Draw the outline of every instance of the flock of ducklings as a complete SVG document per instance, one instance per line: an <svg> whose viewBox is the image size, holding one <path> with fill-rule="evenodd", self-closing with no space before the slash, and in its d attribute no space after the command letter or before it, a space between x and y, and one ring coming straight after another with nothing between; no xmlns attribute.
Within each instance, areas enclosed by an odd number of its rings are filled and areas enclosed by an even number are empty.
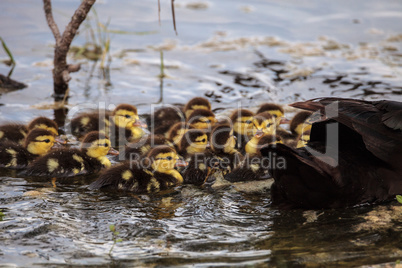
<svg viewBox="0 0 402 268"><path fill-rule="evenodd" d="M162 107L141 121L135 106L128 104L120 104L112 111L83 113L71 119L70 130L81 142L80 149L65 145L66 141L59 137L59 128L55 122L45 117L39 117L31 121L28 125L18 124L8 124L0 126L0 168L21 169L21 175L55 178L63 178L96 173L100 172L99 177L88 188L93 189L106 189L139 193L152 193L185 183L203 186L215 171L221 171L225 179L231 182L257 180L268 178L267 169L260 166L262 157L259 148L268 144L281 143L294 148L303 147L309 139L311 125L305 121L312 113L305 111L297 113L290 122L286 120L284 110L280 105L269 103L261 105L256 113L246 109L237 109L226 119L218 120L212 111L210 102L205 98L198 97L191 99L184 107ZM289 123L289 132L280 126ZM114 155L111 162L107 154Z"/></svg>

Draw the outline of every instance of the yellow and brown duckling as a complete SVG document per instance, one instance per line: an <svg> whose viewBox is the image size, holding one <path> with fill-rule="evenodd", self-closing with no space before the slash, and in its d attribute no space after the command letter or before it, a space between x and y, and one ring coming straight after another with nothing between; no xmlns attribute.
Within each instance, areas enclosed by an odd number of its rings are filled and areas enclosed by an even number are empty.
<svg viewBox="0 0 402 268"><path fill-rule="evenodd" d="M253 136L245 147L245 152L246 154L244 159L239 166L234 169L233 172L228 174L225 179L232 182L260 180L268 177L268 173L264 167L265 162L262 161L264 160L261 156L260 149L267 144L281 142L280 138L275 135L276 131L276 118L271 115L268 111L257 114L253 118Z"/></svg>
<svg viewBox="0 0 402 268"><path fill-rule="evenodd" d="M253 125L252 132L253 136L247 143L245 147L245 151L243 152L253 155L257 154L258 145L259 141L263 136L268 134L271 135L275 136L276 134L276 118L271 115L272 114L267 111L258 114L253 117Z"/></svg>
<svg viewBox="0 0 402 268"><path fill-rule="evenodd" d="M211 111L211 104L206 98L200 97L197 97L193 98L189 101L187 103L183 109L183 111L185 114L186 118L189 118L191 114L194 110L201 109Z"/></svg>
<svg viewBox="0 0 402 268"><path fill-rule="evenodd" d="M121 145L117 141L124 139L128 141L140 138L144 135L144 130L141 128L146 126L140 121L137 109L135 106L128 104L120 104L111 112L107 111L104 113L86 113L76 117L71 120L71 126L72 134L80 138L92 131L100 131L107 135L110 135L112 141L116 141L116 145Z"/></svg>
<svg viewBox="0 0 402 268"><path fill-rule="evenodd" d="M189 129L183 136L178 147L178 153L185 158L197 153L204 153L205 151L209 146L209 142L207 133L203 130L197 129Z"/></svg>
<svg viewBox="0 0 402 268"><path fill-rule="evenodd" d="M166 137L174 146L178 147L181 140L183 136L187 131L188 130L187 125L185 122L178 122L171 126L168 132Z"/></svg>
<svg viewBox="0 0 402 268"><path fill-rule="evenodd" d="M265 134L259 138L257 144L253 146L253 150L252 154L246 154L243 160L233 171L227 174L224 178L228 181L232 182L236 182L253 181L266 179L271 178L267 170L271 160L263 157L260 150L265 147L269 144L281 143L280 138L276 136L269 134Z"/></svg>
<svg viewBox="0 0 402 268"><path fill-rule="evenodd" d="M289 123L289 122L285 117L285 113L283 108L281 105L273 103L265 103L260 106L256 113L258 114L264 112L268 112L275 118L276 126L279 127L279 125L285 123Z"/></svg>
<svg viewBox="0 0 402 268"><path fill-rule="evenodd" d="M84 138L80 149L76 148L69 148L55 149L33 161L28 167L24 173L24 175L32 176L59 177L65 178L79 175L95 173L105 167L110 167L111 163L106 156L108 154L116 155L118 152L111 147L111 143L107 136L97 131L94 131L87 134Z"/></svg>
<svg viewBox="0 0 402 268"><path fill-rule="evenodd" d="M245 109L238 109L234 111L233 111L230 117L230 119L233 125L234 134L237 138L236 149L241 150L239 151L244 150L244 149L251 136L252 136L253 120L254 113L249 110Z"/></svg>
<svg viewBox="0 0 402 268"><path fill-rule="evenodd" d="M58 126L56 122L46 117L37 117L31 121L28 125L13 123L7 124L0 126L0 142L7 141L15 142L23 145L28 132L36 128L45 129L51 132L57 136L58 134Z"/></svg>
<svg viewBox="0 0 402 268"><path fill-rule="evenodd" d="M17 143L8 141L0 143L0 167L10 168L15 169L21 169L26 167L30 163L37 157L46 154L54 146L55 140L54 133L44 129L32 129L28 134L25 139L24 146Z"/></svg>
<svg viewBox="0 0 402 268"><path fill-rule="evenodd" d="M187 128L202 129L209 131L211 131L213 127L217 122L217 120L213 112L205 109L196 109L191 113L187 119L186 124L187 124Z"/></svg>
<svg viewBox="0 0 402 268"><path fill-rule="evenodd" d="M138 160L144 156L153 148L161 145L165 145L173 147L172 143L162 135L154 135L150 134L134 141L126 145L120 152L118 160Z"/></svg>
<svg viewBox="0 0 402 268"><path fill-rule="evenodd" d="M232 171L244 158L242 154L236 149L236 138L233 130L229 124L220 124L213 129L211 133L210 141L211 147L211 152L216 159L215 163L219 164L219 168L224 175Z"/></svg>
<svg viewBox="0 0 402 268"><path fill-rule="evenodd" d="M179 122L185 122L185 116L184 116L182 111L179 107L173 106L167 106L169 107L164 107L160 108L157 110L148 118L147 123L151 129L151 133L155 135L167 135L167 133L172 125Z"/></svg>
<svg viewBox="0 0 402 268"><path fill-rule="evenodd" d="M311 131L311 127L309 127L304 130L303 129L302 135L301 133L297 139L296 149L297 148L301 148L307 146L308 143L310 139Z"/></svg>
<svg viewBox="0 0 402 268"><path fill-rule="evenodd" d="M289 132L282 128L277 128L276 134L281 137L281 139L285 145L292 147L297 147L297 145L303 132L306 132L311 129L311 123L306 121L311 117L312 113L308 111L301 111L297 113L296 113L290 122L289 125L290 132ZM304 139L305 139L309 136L305 135Z"/></svg>
<svg viewBox="0 0 402 268"><path fill-rule="evenodd" d="M183 176L184 183L188 184L201 185L205 182L214 164L210 160L212 156L208 151L209 146L209 142L208 137L205 131L197 129L191 129L184 134L180 143L179 150L180 155L184 157L184 158L188 164L185 168L180 170Z"/></svg>
<svg viewBox="0 0 402 268"><path fill-rule="evenodd" d="M98 179L89 186L90 189L104 189L121 191L141 194L146 193L152 193L174 187L183 183L183 179L179 172L174 168L185 164L180 159L174 148L162 145L151 149L145 158L140 161L128 161L112 167L102 172Z"/></svg>

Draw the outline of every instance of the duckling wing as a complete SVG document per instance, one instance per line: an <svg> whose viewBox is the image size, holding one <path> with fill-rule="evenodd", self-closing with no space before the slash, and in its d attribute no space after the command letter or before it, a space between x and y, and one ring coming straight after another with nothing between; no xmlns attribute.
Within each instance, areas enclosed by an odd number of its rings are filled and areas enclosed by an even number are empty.
<svg viewBox="0 0 402 268"><path fill-rule="evenodd" d="M157 183L153 178L153 174L148 171L148 170L140 168L141 162L127 161L122 163L105 170L101 173L98 179L89 185L89 189L93 190L98 189L114 190L121 191L137 193L146 193L153 189L152 185Z"/></svg>
<svg viewBox="0 0 402 268"><path fill-rule="evenodd" d="M229 173L223 179L233 182L248 181L252 181L266 179L269 177L268 170L263 168L265 166L269 167L262 162L267 162L267 159L262 157L256 156L247 156L243 160L239 166L235 168Z"/></svg>
<svg viewBox="0 0 402 268"><path fill-rule="evenodd" d="M0 143L0 167L2 167L14 169L21 169L26 167L33 158L33 157L24 147L19 144L13 142L8 141Z"/></svg>
<svg viewBox="0 0 402 268"><path fill-rule="evenodd" d="M86 174L93 170L91 170L89 168L84 156L79 149L57 149L53 150L47 154L38 158L32 162L24 173L24 175L31 176L58 177L68 177Z"/></svg>

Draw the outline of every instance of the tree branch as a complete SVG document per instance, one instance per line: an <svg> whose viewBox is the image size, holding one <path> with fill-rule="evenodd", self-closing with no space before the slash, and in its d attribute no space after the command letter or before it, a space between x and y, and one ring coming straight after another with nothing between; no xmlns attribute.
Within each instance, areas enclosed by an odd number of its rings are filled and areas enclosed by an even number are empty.
<svg viewBox="0 0 402 268"><path fill-rule="evenodd" d="M63 34L61 41L63 45L63 46L67 46L67 51L80 25L85 19L88 13L95 2L97 0L88 0L86 1L82 1L79 7L75 12L71 19L70 23L67 26Z"/></svg>
<svg viewBox="0 0 402 268"><path fill-rule="evenodd" d="M61 40L61 36L57 25L54 20L52 13L52 9L51 0L43 0L44 5L44 9L46 18L48 25L52 32L55 38L56 42L56 47Z"/></svg>

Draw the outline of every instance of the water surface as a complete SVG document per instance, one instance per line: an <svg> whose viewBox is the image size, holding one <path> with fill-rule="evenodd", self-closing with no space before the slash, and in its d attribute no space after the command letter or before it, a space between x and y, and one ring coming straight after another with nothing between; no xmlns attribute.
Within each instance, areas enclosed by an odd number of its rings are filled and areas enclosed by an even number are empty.
<svg viewBox="0 0 402 268"><path fill-rule="evenodd" d="M106 76L99 68L99 62L70 58L69 62L83 64L80 72L72 74L67 120L83 108L93 105L109 106L128 101L138 106L140 113L151 112L152 104L184 103L194 96L206 96L220 115L241 105L253 109L261 103L271 101L283 104L323 96L402 100L401 49L402 4L398 1L238 1L176 1L177 36L173 28L169 1L161 1L161 23L159 27L156 1L104 1L96 3L95 8L102 24L110 21L108 28L125 34L111 33L111 61ZM113 195L96 191L89 191L86 187L95 177L77 179L70 183L58 183L55 189L49 181L18 177L15 172L2 170L0 180L0 208L3 214L0 223L0 263L26 267L49 265L97 265L102 264L130 266L267 266L314 266L319 263L326 266L392 265L402 257L400 242L401 232L401 209L397 203L338 210L312 211L280 211L270 206L269 190L249 193L232 186L209 190L191 186L183 186L152 196ZM54 39L44 19L41 2L3 0L0 4L0 34L12 51L17 62L12 78L27 84L28 88L0 95L0 121L28 121L38 115L55 117L55 111L48 108L53 101L51 71ZM54 15L61 31L80 1L53 1ZM113 244L109 224L115 224L122 242L116 244L110 256L109 251ZM86 30L84 26L72 45L81 47L88 39ZM163 53L166 77L159 80L161 49ZM7 74L10 68L0 63L0 73ZM5 53L0 49L0 59L6 59ZM34 196L26 195L31 191L41 192Z"/></svg>

